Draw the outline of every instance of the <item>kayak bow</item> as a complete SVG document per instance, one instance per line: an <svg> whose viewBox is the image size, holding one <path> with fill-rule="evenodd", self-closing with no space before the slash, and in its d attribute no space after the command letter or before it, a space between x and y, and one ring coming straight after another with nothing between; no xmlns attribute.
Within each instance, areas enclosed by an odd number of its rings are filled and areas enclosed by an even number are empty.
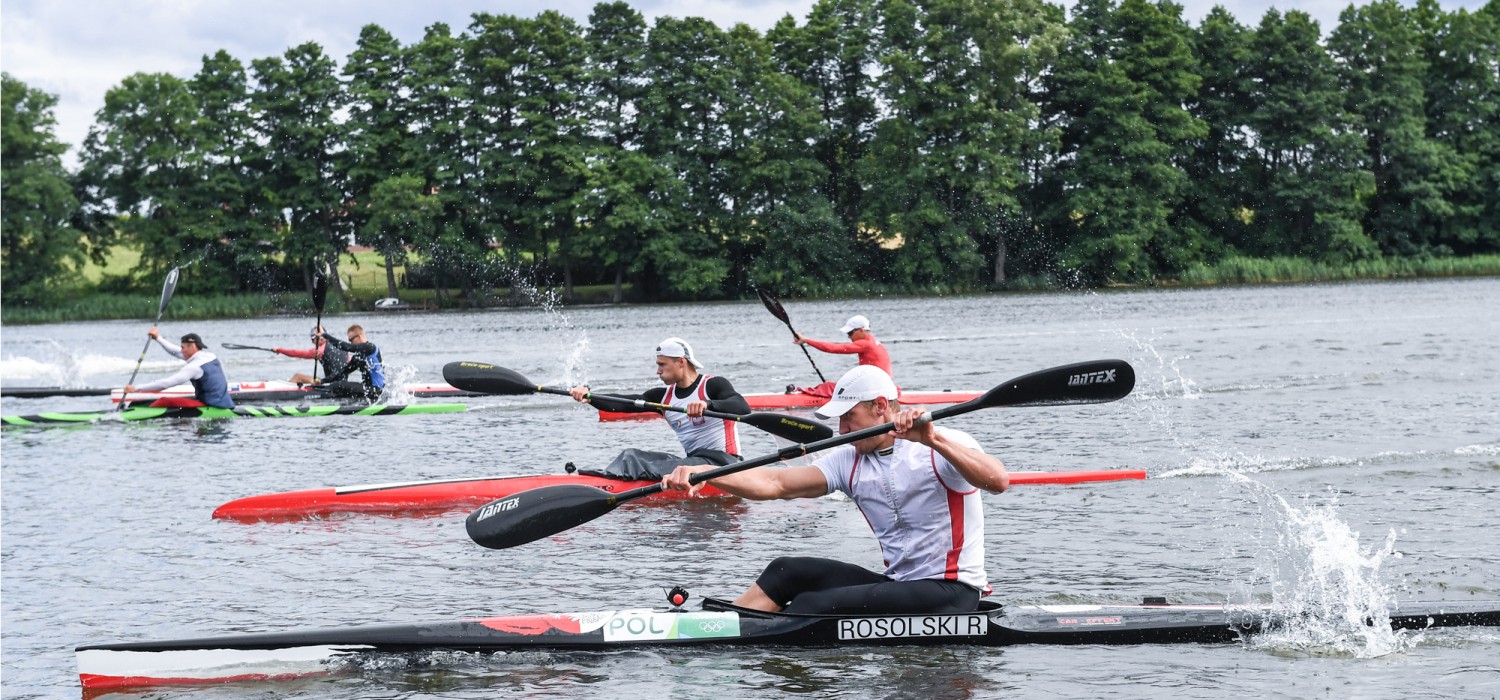
<svg viewBox="0 0 1500 700"><path fill-rule="evenodd" d="M167 408L161 407L132 408L121 411L59 412L0 417L5 426L26 426L56 424L84 424L117 419L130 422L157 419L203 418L210 419L243 417L254 418L299 417L337 415L378 416L447 413L467 411L465 404L360 405L334 405L295 407L248 407L238 406L234 408L200 407Z"/></svg>
<svg viewBox="0 0 1500 700"><path fill-rule="evenodd" d="M214 511L213 518L250 522L270 520L290 520L343 513L404 514L433 513L478 506L520 492L540 487L570 484L590 486L613 492L623 492L654 483L650 481L622 480L587 474L576 473L482 478L466 478L322 488L251 496L227 502ZM1011 485L1050 484L1070 484L1147 478L1143 470L1052 471L1023 471L1010 473ZM679 500L691 497L685 492L673 491L650 495L649 501ZM706 484L699 496L728 497L725 493Z"/></svg>
<svg viewBox="0 0 1500 700"><path fill-rule="evenodd" d="M451 621L356 626L165 641L78 646L76 653L82 687L95 690L320 676L357 665L363 654L440 651L485 652L548 650L611 650L634 647L735 646L918 646L1051 644L1056 645L1101 644L1224 643L1290 623L1267 606L1175 605L1152 599L1140 605L1003 606L983 601L974 613L883 615L793 615L756 611L708 598L700 611L644 609L481 618ZM1500 601L1405 603L1390 612L1389 624L1396 629L1500 625Z"/></svg>

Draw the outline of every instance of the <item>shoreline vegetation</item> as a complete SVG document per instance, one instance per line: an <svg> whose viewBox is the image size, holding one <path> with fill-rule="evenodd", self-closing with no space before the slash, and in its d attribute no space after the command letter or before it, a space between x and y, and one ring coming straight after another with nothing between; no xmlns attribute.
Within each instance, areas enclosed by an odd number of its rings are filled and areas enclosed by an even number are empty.
<svg viewBox="0 0 1500 700"><path fill-rule="evenodd" d="M1384 259L1339 265L1298 258L1228 258L1213 266L1199 265L1185 271L1180 278L1146 285L1113 284L1096 290L1105 291L1187 288L1240 285L1264 285L1405 280L1432 278L1500 276L1500 255L1481 255L1462 258ZM400 300L417 308L400 312L376 312L374 302L386 293L383 284L360 283L373 275L365 272L347 277L348 290L328 296L325 314L345 312L403 313L543 306L554 303L561 306L613 304L613 284L575 286L572 297L563 298L561 287L530 290L495 288L475 303L457 296L460 290L449 290L442 302L434 289L404 289ZM159 303L159 295L87 292L50 304L5 304L0 307L0 324L34 324L78 321L147 319ZM314 314L311 299L303 293L288 292L272 294L176 295L164 319L224 319L282 315L297 316ZM846 289L841 293L803 296L814 300L871 295L940 296L951 294L1067 292L1079 289L1049 278L1017 277L998 287L963 289L886 288ZM635 299L627 286L624 305L682 303ZM754 299L753 292L739 298Z"/></svg>

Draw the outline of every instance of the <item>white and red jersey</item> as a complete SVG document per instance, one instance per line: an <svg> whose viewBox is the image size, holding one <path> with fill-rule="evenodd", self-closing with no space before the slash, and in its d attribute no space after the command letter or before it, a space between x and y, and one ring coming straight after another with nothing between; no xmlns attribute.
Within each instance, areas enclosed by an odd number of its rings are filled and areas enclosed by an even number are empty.
<svg viewBox="0 0 1500 700"><path fill-rule="evenodd" d="M690 455L701 449L719 450L734 455L740 455L738 440L738 422L704 417L692 418L684 413L666 412L664 417L675 432L686 454ZM704 374L699 377L696 388L680 399L674 387L667 387L664 403L684 409L692 402L708 402L706 388L711 375Z"/></svg>
<svg viewBox="0 0 1500 700"><path fill-rule="evenodd" d="M880 544L886 566L885 574L895 580L945 579L957 581L987 592L987 576L984 566L984 523L980 490L968 482L949 461L925 444L897 439L891 449L875 453L858 453L852 445L837 447L813 463L822 471L830 491L845 492L861 510ZM947 437L960 445L983 451L972 437L960 431L935 427Z"/></svg>

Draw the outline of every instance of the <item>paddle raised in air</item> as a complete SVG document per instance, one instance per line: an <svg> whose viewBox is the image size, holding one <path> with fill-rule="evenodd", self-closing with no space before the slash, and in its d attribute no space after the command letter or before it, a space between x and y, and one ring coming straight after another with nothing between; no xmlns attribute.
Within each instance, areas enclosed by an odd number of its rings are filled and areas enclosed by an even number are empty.
<svg viewBox="0 0 1500 700"><path fill-rule="evenodd" d="M445 364L443 375L446 382L457 389L488 394L514 395L542 393L569 396L569 390L538 385L513 370L484 363L462 361ZM703 415L707 417L743 423L780 437L800 443L809 441L827 439L833 435L831 428L819 422L777 413L755 412L743 415L704 410ZM686 412L685 408L624 397L590 393L589 398L593 400L660 411Z"/></svg>
<svg viewBox="0 0 1500 700"><path fill-rule="evenodd" d="M468 515L466 527L471 539L485 547L499 549L514 547L564 531L603 516L624 503L662 491L660 482L617 494L589 486L563 485L534 489L492 502ZM936 420L987 408L1102 403L1122 399L1134 388L1135 376L1132 367L1122 360L1101 360L1061 366L1036 372L1000 384L972 401L935 410L926 417ZM690 478L695 485L740 471L862 440L891 431L894 423L887 423L808 444L790 446L773 454L700 472Z"/></svg>
<svg viewBox="0 0 1500 700"><path fill-rule="evenodd" d="M322 332L321 320L325 305L327 290L327 278L329 274L329 264L325 261L320 263L314 268L312 297L316 312L316 323L315 328ZM319 364L319 358L314 354L312 376L314 385L317 383Z"/></svg>
<svg viewBox="0 0 1500 700"><path fill-rule="evenodd" d="M757 293L766 309L784 323L795 338L799 335L792 326L787 313L778 299L771 293L763 289L757 289ZM817 366L806 346L802 345L802 350L817 374L821 383L827 381Z"/></svg>
<svg viewBox="0 0 1500 700"><path fill-rule="evenodd" d="M165 279L159 303L158 313L152 327L158 326L173 295L178 282L180 271L178 267L173 267L168 273ZM148 337L130 377L125 386L133 385L139 370L149 349L152 339ZM127 406L126 396L122 394L121 399L115 408L116 412L122 410Z"/></svg>

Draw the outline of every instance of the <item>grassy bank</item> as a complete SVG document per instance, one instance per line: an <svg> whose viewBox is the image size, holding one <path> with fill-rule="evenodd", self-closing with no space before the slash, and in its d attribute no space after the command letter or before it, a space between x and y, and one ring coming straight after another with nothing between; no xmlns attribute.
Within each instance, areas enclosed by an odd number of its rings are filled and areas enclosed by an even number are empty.
<svg viewBox="0 0 1500 700"><path fill-rule="evenodd" d="M1177 282L1184 285L1250 284L1394 279L1434 277L1485 276L1500 275L1500 254L1460 258L1384 259L1341 265L1332 265L1299 258L1227 258L1212 266L1196 266L1183 273Z"/></svg>

